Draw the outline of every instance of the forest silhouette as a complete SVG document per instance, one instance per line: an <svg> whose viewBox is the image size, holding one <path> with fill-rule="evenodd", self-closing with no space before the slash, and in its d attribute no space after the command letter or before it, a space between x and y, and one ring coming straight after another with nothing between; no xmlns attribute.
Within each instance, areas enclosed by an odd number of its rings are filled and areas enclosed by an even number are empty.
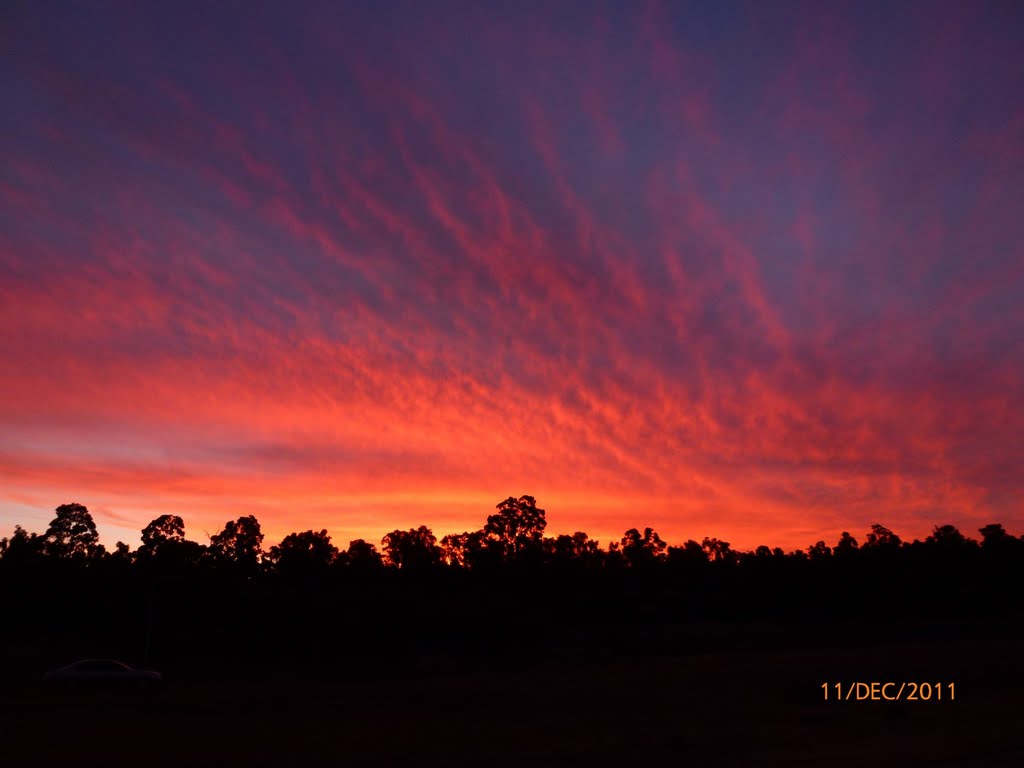
<svg viewBox="0 0 1024 768"><path fill-rule="evenodd" d="M858 541L851 533L792 552L766 546L743 552L714 537L668 544L652 528L632 529L604 548L585 533L547 537L545 513L530 495L502 500L480 529L437 537L427 526L391 531L377 544L358 539L339 549L325 530L296 531L269 547L254 515L230 520L204 544L187 539L182 517L164 514L143 527L140 546L104 548L86 506L65 503L42 534L18 528L0 543L0 637L8 662L0 688L11 735L4 745L25 764L37 764L42 744L57 764L78 764L85 743L107 761L106 743L123 743L125 765L142 753L146 764L322 764L343 743L346 756L381 764L532 765L562 754L574 765L673 764L685 753L693 764L787 765L794 754L813 754L832 765L839 743L861 763L900 742L898 717L921 717L921 733L906 738L932 758L1016 749L1017 745L1024 542L996 523L980 529L978 541L947 525L936 526L926 539L907 542L879 523ZM932 680L957 685L958 701L889 714L864 706L840 710L820 698L822 682L862 680ZM43 671L89 657L114 658L163 673L164 688L137 696L45 691L39 681ZM199 758L190 739L152 740L153 731L206 734ZM896 725L875 745L859 737L892 716Z"/></svg>
<svg viewBox="0 0 1024 768"><path fill-rule="evenodd" d="M545 512L532 496L502 500L480 529L437 537L427 526L389 532L378 545L358 539L339 549L325 530L293 532L268 548L258 520L252 515L229 521L204 544L187 539L182 517L163 514L144 527L136 551L119 541L110 552L102 545L88 508L78 503L62 504L45 533L31 533L20 527L0 542L0 583L6 590L8 630L27 639L61 637L147 661L182 653L216 653L239 642L256 654L343 646L371 654L436 648L459 653L489 652L533 632L575 625L669 623L692 620L818 621L1021 616L1024 569L1024 542L996 523L982 527L977 541L950 525L938 525L926 539L907 542L882 524L873 524L861 543L846 531L833 546L821 540L796 552L761 545L752 551L735 551L728 542L709 537L671 545L650 527L626 530L620 540L602 548L584 532L547 537Z"/></svg>
<svg viewBox="0 0 1024 768"><path fill-rule="evenodd" d="M312 582L340 572L422 572L433 570L475 572L546 569L552 572L646 572L704 574L718 573L759 580L772 573L866 575L871 572L926 574L937 569L970 580L1008 575L1024 556L1024 539L1009 534L999 522L980 527L981 541L966 536L953 525L936 525L928 538L908 542L880 523L872 524L862 543L845 530L833 547L821 539L803 550L789 551L762 545L751 551L734 550L729 542L710 537L670 546L652 527L627 529L620 540L603 548L583 531L545 538L546 514L531 495L502 500L481 529L438 537L426 526L388 532L377 546L362 539L352 540L344 551L336 546L325 529L290 533L277 544L264 549L264 535L257 517L250 515L230 520L204 544L186 539L184 518L167 514L155 518L141 530L141 544L135 551L119 540L111 552L100 542L96 525L86 506L78 503L61 504L44 534L32 533L17 524L11 537L0 538L0 566L7 575L21 570L82 569L166 577L194 573L276 578L286 582Z"/></svg>

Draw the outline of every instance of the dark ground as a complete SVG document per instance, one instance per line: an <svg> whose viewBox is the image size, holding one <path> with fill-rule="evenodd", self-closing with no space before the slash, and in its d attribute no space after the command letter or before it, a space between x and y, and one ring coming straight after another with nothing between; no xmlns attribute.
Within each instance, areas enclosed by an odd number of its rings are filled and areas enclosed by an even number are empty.
<svg viewBox="0 0 1024 768"><path fill-rule="evenodd" d="M38 684L43 670L72 660L69 649L45 644L4 645L0 698L0 762L5 766L66 765L214 766L225 765L482 765L486 766L591 765L847 765L1024 766L1024 627L1019 623L977 625L875 624L774 625L696 622L654 626L566 628L535 643L508 645L493 653L449 654L442 648L399 655L339 656L321 664L302 654L271 662L241 651L238 658L189 659L157 664L168 681L162 691L49 692ZM822 682L925 681L955 683L955 701L823 701Z"/></svg>

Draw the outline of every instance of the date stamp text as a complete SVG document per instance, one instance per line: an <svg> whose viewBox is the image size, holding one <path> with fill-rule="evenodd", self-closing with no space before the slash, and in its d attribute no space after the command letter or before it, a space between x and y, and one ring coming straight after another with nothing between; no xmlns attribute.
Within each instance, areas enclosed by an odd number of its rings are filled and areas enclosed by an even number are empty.
<svg viewBox="0 0 1024 768"><path fill-rule="evenodd" d="M955 701L955 684L951 682L909 682L876 681L872 682L852 681L850 682L822 682L821 687L825 701Z"/></svg>

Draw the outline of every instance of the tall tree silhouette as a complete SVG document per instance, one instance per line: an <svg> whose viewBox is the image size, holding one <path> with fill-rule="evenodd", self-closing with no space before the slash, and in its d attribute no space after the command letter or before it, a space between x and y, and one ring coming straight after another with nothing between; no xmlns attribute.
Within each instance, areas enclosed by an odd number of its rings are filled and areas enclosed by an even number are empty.
<svg viewBox="0 0 1024 768"><path fill-rule="evenodd" d="M168 549L172 549L185 540L184 523L181 517L174 515L162 515L149 523L142 529L141 534L142 545L140 546L138 554L143 557L153 557Z"/></svg>
<svg viewBox="0 0 1024 768"><path fill-rule="evenodd" d="M168 575L167 571L180 569L199 560L205 549L202 545L185 538L184 522L179 515L163 515L148 523L141 533L142 544L135 554L137 560L147 568L154 567Z"/></svg>
<svg viewBox="0 0 1024 768"><path fill-rule="evenodd" d="M43 536L43 546L46 553L56 557L80 559L102 555L104 551L99 543L98 533L92 517L85 505L77 503L62 504L56 508L56 515Z"/></svg>
<svg viewBox="0 0 1024 768"><path fill-rule="evenodd" d="M517 499L511 496L497 505L497 512L488 516L484 529L485 534L500 546L508 558L514 559L526 550L537 548L541 541L546 525L545 510L538 508L534 496L524 495Z"/></svg>
<svg viewBox="0 0 1024 768"><path fill-rule="evenodd" d="M400 569L416 569L436 565L441 562L442 552L432 531L424 525L407 531L396 530L389 533L382 538L382 545L385 553L390 563Z"/></svg>
<svg viewBox="0 0 1024 768"><path fill-rule="evenodd" d="M221 533L211 535L210 552L217 562L233 564L251 572L257 569L262 552L263 534L258 520L250 514L227 522Z"/></svg>

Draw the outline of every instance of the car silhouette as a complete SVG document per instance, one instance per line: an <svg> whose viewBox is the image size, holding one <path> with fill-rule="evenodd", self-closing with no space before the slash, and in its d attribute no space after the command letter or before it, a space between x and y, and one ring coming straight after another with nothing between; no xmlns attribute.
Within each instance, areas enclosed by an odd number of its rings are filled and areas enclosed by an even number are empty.
<svg viewBox="0 0 1024 768"><path fill-rule="evenodd" d="M129 687L144 688L155 687L163 683L162 675L156 671L135 669L121 662L110 659L85 659L45 673L43 677L44 684L55 687Z"/></svg>

